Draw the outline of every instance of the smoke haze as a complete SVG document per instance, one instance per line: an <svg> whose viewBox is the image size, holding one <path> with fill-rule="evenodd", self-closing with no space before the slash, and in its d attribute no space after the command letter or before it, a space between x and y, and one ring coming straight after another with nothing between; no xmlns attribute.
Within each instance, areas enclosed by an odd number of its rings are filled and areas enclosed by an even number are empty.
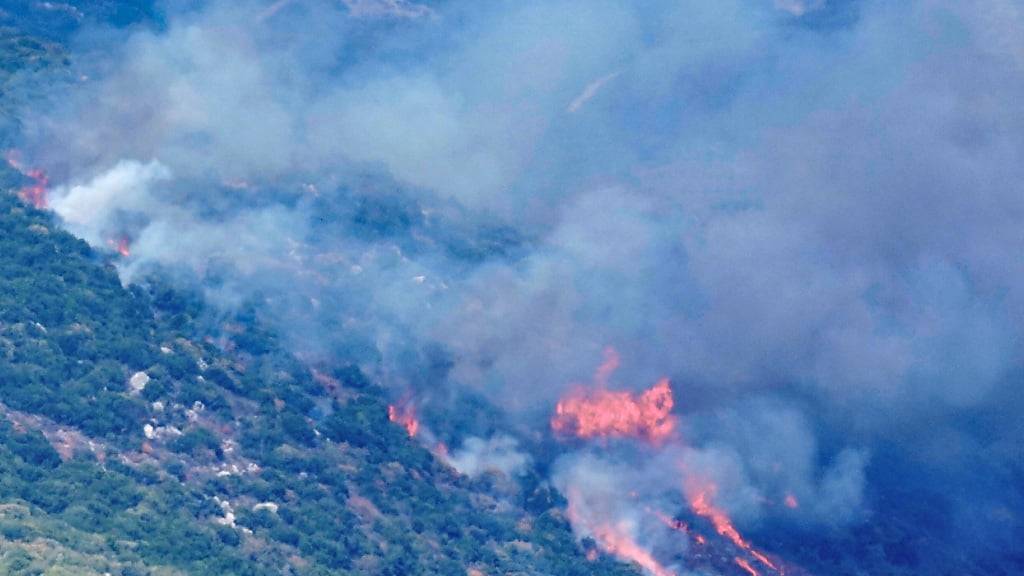
<svg viewBox="0 0 1024 576"><path fill-rule="evenodd" d="M51 174L51 205L70 231L103 250L125 239L131 252L117 264L126 284L160 273L202 291L224 311L258 298L300 355L328 363L358 362L398 393L411 392L427 406L446 406L455 390L481 395L503 410L511 428L489 438L467 437L450 462L470 477L494 469L514 477L540 459L558 490L577 503L576 535L602 541L594 526L612 520L668 570L679 571L689 545L645 510L677 515L693 497L683 480L700 477L716 485L715 504L753 537L821 529L840 542L858 526L888 518L913 525L921 501L942 502L925 537L905 544L921 558L912 570L936 570L948 545L967 558L1021 558L1024 462L1021 385L1024 317L1024 108L1024 9L1013 1L723 0L630 3L607 0L483 3L297 0L194 3L186 9L166 6L161 27L82 31L78 40L82 77L60 101L41 105L25 130L25 154ZM586 445L541 438L558 398L589 381L608 345L622 357L607 387L639 393L664 376L671 380L681 430L662 446L624 449L619 441ZM546 444L544 456L523 452Z"/></svg>

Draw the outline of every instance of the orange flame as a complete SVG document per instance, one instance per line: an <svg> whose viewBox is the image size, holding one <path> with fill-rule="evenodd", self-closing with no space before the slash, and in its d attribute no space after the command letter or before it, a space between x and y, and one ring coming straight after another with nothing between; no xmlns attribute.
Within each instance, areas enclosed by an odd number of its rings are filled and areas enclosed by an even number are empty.
<svg viewBox="0 0 1024 576"><path fill-rule="evenodd" d="M735 556L734 560L737 565L748 573L752 576L760 576L756 569L753 568L750 563L743 559Z"/></svg>
<svg viewBox="0 0 1024 576"><path fill-rule="evenodd" d="M622 531L609 524L604 524L597 527L593 532L594 539L606 552L635 563L656 576L676 576L673 572L659 564L650 553L641 547Z"/></svg>
<svg viewBox="0 0 1024 576"><path fill-rule="evenodd" d="M6 159L9 165L23 175L31 179L33 184L23 187L17 192L20 199L38 209L44 209L48 206L47 196L49 181L45 172L40 169L26 169L19 160L17 152L12 150L6 154Z"/></svg>
<svg viewBox="0 0 1024 576"><path fill-rule="evenodd" d="M675 428L675 418L670 414L675 402L668 379L664 378L638 396L629 392L613 392L605 389L610 376L619 365L619 357L613 348L605 350L605 360L594 375L595 390L577 389L558 402L551 426L556 433L580 438L635 437L657 442L669 437Z"/></svg>
<svg viewBox="0 0 1024 576"><path fill-rule="evenodd" d="M762 564L777 572L779 568L765 555L752 547L740 534L733 524L727 513L713 504L712 500L717 492L717 486L710 481L690 491L696 493L690 500L690 505L694 513L709 520L720 535L728 539L739 548L745 551ZM757 576L756 570L751 573ZM738 563L743 559L736 559Z"/></svg>
<svg viewBox="0 0 1024 576"><path fill-rule="evenodd" d="M115 241L110 239L109 243L120 256L126 258L130 256L130 242L128 238L124 236L122 236Z"/></svg>
<svg viewBox="0 0 1024 576"><path fill-rule="evenodd" d="M419 430L419 421L417 420L414 407L410 404L405 404L401 406L388 405L388 417L391 422L397 423L404 427L410 438L415 437Z"/></svg>
<svg viewBox="0 0 1024 576"><path fill-rule="evenodd" d="M589 528L594 540L601 549L607 553L627 561L633 562L655 576L676 576L675 573L661 565L652 554L643 548L630 537L626 528L619 523L605 521ZM567 513L570 520L574 525L581 522L575 504L578 499L578 492L570 489L567 495L568 499ZM591 560L591 555L588 551L587 557Z"/></svg>

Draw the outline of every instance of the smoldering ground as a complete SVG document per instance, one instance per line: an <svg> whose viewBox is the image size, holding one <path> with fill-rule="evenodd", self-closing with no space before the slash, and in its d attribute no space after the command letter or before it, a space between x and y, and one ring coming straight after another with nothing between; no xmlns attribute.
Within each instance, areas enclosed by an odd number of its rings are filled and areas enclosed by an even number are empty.
<svg viewBox="0 0 1024 576"><path fill-rule="evenodd" d="M398 390L412 388L425 402L444 403L450 390L472 390L505 411L514 435L538 427L571 384L587 382L606 345L616 346L623 361L611 385L635 391L670 376L687 450L730 491L722 495L740 527L786 546L811 525L857 558L853 536L867 524L913 526L928 508L928 524L884 561L913 572L955 561L961 571L1000 570L1021 558L1021 328L1024 317L1024 192L1021 188L1024 115L1017 103L1024 87L1024 14L1014 2L858 1L592 2L438 3L297 1L209 2L183 9L165 7L163 26L83 31L76 42L82 78L58 101L39 106L24 130L25 153L51 173L53 207L70 230L97 246L126 235L132 251L119 265L126 283L159 273L196 285L226 309L259 295L297 351L324 362L358 361ZM666 472L655 454L624 476L638 485ZM564 467L589 460L570 453L556 466L562 479L581 476ZM800 507L771 506L791 493Z"/></svg>

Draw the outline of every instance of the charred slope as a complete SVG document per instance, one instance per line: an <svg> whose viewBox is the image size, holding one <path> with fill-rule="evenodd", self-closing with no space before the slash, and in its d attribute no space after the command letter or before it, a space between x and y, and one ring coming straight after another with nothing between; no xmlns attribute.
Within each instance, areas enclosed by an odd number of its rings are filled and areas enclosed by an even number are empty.
<svg viewBox="0 0 1024 576"><path fill-rule="evenodd" d="M0 526L5 544L0 562L6 573L35 573L48 566L72 567L77 573L164 574L467 574L627 574L633 570L608 560L585 563L558 508L559 498L542 488L508 498L495 498L488 480L471 482L439 462L388 419L385 392L354 368L315 373L278 347L274 335L243 315L225 322L200 323L206 312L198 300L157 285L122 289L114 270L82 242L56 229L46 214L23 206L12 194L0 196L0 484Z"/></svg>

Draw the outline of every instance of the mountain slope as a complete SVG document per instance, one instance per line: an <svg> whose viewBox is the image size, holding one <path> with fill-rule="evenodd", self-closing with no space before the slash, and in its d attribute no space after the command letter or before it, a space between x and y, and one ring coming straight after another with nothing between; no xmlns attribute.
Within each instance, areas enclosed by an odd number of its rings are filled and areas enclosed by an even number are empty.
<svg viewBox="0 0 1024 576"><path fill-rule="evenodd" d="M43 566L60 566L74 573L231 574L465 574L606 574L634 572L612 562L585 563L558 508L559 497L544 488L491 494L492 478L471 482L443 464L388 419L386 393L353 367L317 374L283 351L250 313L219 323L199 322L210 315L197 300L157 284L124 290L107 258L55 227L47 214L22 206L13 194L0 195L0 397L4 421L0 426L0 464L5 567L9 573L35 573Z"/></svg>

